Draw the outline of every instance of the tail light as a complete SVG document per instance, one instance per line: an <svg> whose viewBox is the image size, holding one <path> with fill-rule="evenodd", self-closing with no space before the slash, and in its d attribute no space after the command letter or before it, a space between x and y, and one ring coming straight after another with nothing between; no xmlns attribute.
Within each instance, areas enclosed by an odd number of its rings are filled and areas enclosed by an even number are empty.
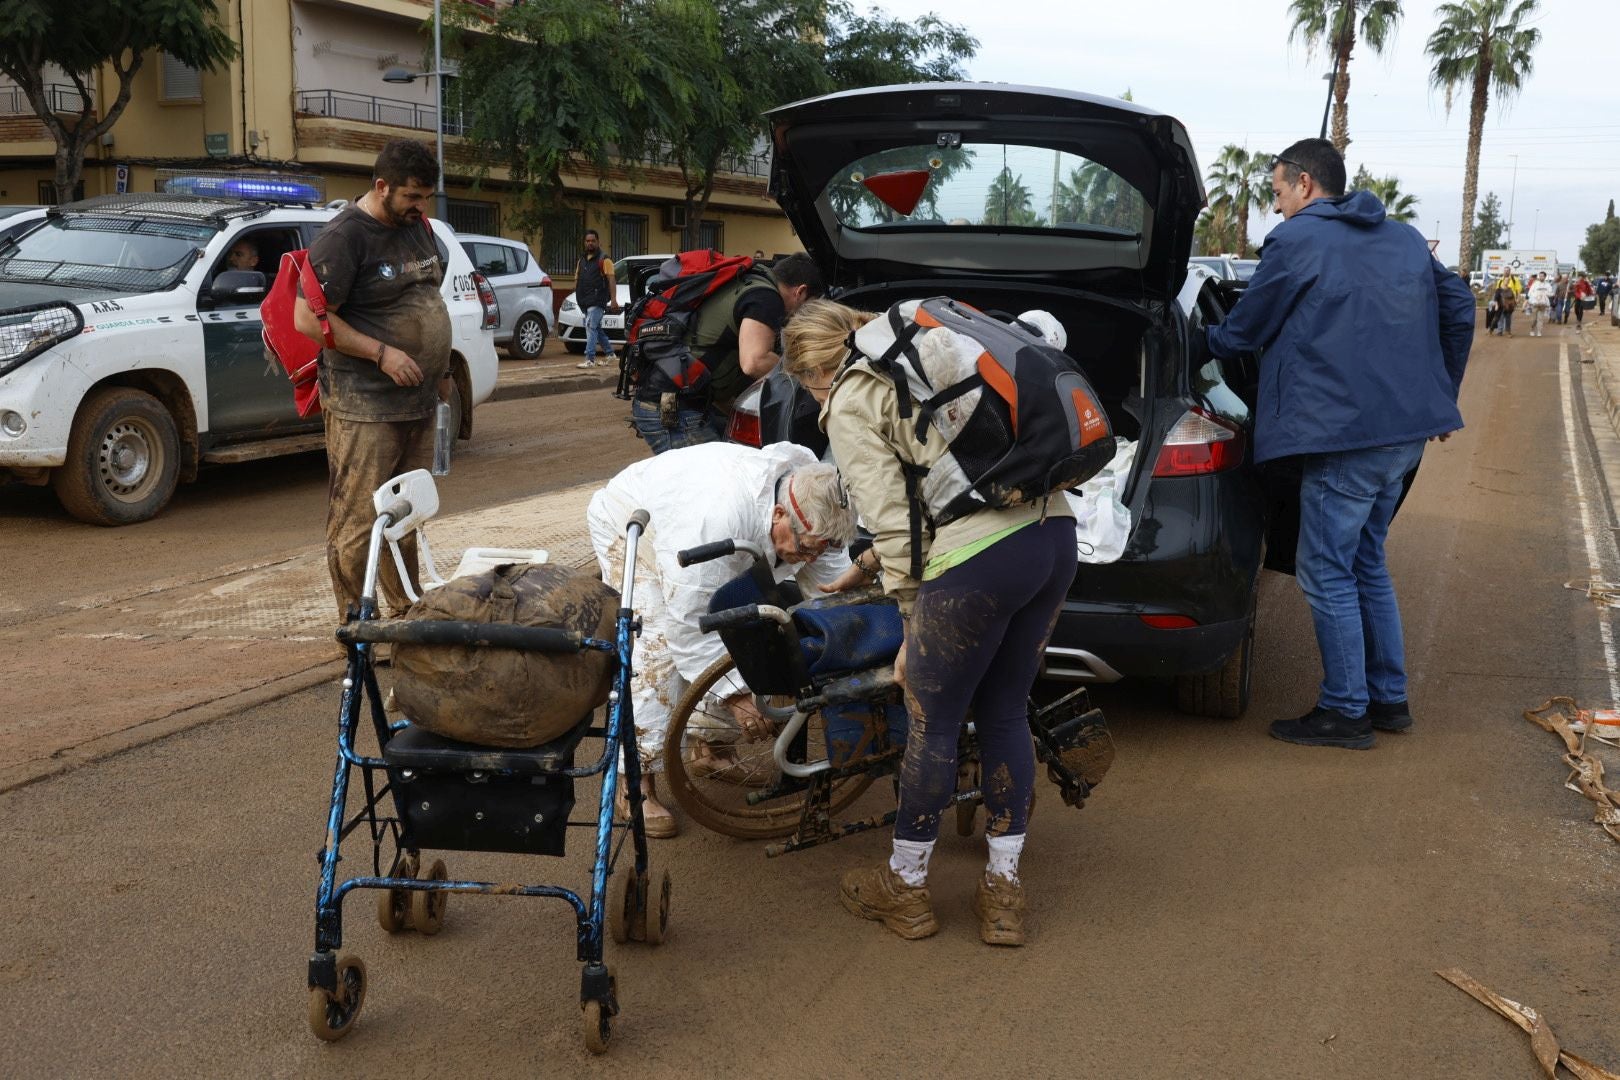
<svg viewBox="0 0 1620 1080"><path fill-rule="evenodd" d="M1144 614L1138 616L1140 621L1153 629L1181 629L1194 628L1198 626L1197 621L1186 615L1174 614Z"/></svg>
<svg viewBox="0 0 1620 1080"><path fill-rule="evenodd" d="M552 288L552 281L548 275L543 275L539 287L544 288Z"/></svg>
<svg viewBox="0 0 1620 1080"><path fill-rule="evenodd" d="M480 272L474 271L472 278L477 290L478 296L483 308L482 329L491 330L496 329L499 324L499 308L495 292L485 276Z"/></svg>
<svg viewBox="0 0 1620 1080"><path fill-rule="evenodd" d="M733 407L726 434L728 441L759 448L762 444L760 408L762 394L760 384L756 383L739 396Z"/></svg>
<svg viewBox="0 0 1620 1080"><path fill-rule="evenodd" d="M1168 433L1151 474L1156 478L1194 476L1221 472L1238 466L1244 457L1244 441L1242 432L1238 427L1197 407L1187 410Z"/></svg>

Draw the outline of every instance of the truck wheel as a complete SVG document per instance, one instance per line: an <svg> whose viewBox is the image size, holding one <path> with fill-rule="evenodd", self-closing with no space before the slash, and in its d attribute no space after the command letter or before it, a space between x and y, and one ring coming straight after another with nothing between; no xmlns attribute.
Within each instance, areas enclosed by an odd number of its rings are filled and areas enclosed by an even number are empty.
<svg viewBox="0 0 1620 1080"><path fill-rule="evenodd" d="M521 317L514 326L512 339L509 349L514 356L521 359L532 360L540 355L546 343L548 331L545 321L536 313L530 312Z"/></svg>
<svg viewBox="0 0 1620 1080"><path fill-rule="evenodd" d="M156 398L142 391L125 387L105 387L89 395L80 407L70 436L65 463L53 472L53 488L61 505L74 517L90 524L118 526L147 520L157 515L170 499L177 485L180 463L179 437L172 416Z"/></svg>
<svg viewBox="0 0 1620 1080"><path fill-rule="evenodd" d="M1241 717L1248 707L1252 682L1255 620L1251 611L1246 631L1239 646L1220 668L1210 673L1178 676L1176 680L1177 707L1180 711L1193 715L1222 719L1236 719Z"/></svg>

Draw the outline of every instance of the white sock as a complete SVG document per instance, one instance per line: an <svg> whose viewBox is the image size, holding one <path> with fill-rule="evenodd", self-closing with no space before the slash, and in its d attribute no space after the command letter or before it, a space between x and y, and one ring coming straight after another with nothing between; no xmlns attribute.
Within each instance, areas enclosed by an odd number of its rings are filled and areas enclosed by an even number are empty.
<svg viewBox="0 0 1620 1080"><path fill-rule="evenodd" d="M893 843L893 852L889 863L891 870L903 880L909 887L922 887L926 882L929 861L936 841L919 842L894 838Z"/></svg>
<svg viewBox="0 0 1620 1080"><path fill-rule="evenodd" d="M993 836L987 837L989 854L986 872L986 878L1005 877L1014 884L1018 883L1018 863L1025 839L1024 833L1015 835Z"/></svg>

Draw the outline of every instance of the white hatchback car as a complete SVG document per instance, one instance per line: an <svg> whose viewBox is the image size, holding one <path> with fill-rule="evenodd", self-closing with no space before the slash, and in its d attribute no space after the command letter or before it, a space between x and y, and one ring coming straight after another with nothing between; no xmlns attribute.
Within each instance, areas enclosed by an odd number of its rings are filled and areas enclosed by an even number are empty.
<svg viewBox="0 0 1620 1080"><path fill-rule="evenodd" d="M303 194L300 185L233 179L244 195L280 186L304 197L297 206L232 196L229 185L218 195L135 194L107 196L53 208L38 226L0 248L0 478L52 486L62 504L75 518L102 526L149 520L165 506L179 481L194 479L203 464L225 464L322 448L324 437L321 418L299 418L287 374L263 346L259 308L285 252L305 248L336 211L316 206L318 190ZM451 316L455 427L462 439L472 435L472 407L490 398L496 382L494 294L471 266L451 227L437 220L430 222L447 271L442 292ZM242 239L257 247L258 263L254 270L227 271L226 253Z"/></svg>
<svg viewBox="0 0 1620 1080"><path fill-rule="evenodd" d="M635 298L632 294L632 282L676 256L672 254L628 256L622 259L614 259L616 297L621 311L604 314L603 329L615 350L624 345L624 312ZM575 354L584 354L585 348L584 313L574 300L574 293L570 292L562 303L558 318L558 332L568 351Z"/></svg>
<svg viewBox="0 0 1620 1080"><path fill-rule="evenodd" d="M495 293L500 316L494 339L497 346L506 348L515 358L532 359L539 356L553 330L554 315L552 282L523 242L492 236L461 233L461 245L475 268L487 278Z"/></svg>

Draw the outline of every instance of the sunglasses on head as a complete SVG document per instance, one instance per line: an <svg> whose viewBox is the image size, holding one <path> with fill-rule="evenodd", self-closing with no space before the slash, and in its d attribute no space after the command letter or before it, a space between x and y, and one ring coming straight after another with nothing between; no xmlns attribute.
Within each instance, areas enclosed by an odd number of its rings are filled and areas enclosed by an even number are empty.
<svg viewBox="0 0 1620 1080"><path fill-rule="evenodd" d="M1280 166L1286 165L1298 170L1302 173L1308 173L1309 171L1304 165L1290 158L1278 156L1271 159L1270 168L1273 172Z"/></svg>

